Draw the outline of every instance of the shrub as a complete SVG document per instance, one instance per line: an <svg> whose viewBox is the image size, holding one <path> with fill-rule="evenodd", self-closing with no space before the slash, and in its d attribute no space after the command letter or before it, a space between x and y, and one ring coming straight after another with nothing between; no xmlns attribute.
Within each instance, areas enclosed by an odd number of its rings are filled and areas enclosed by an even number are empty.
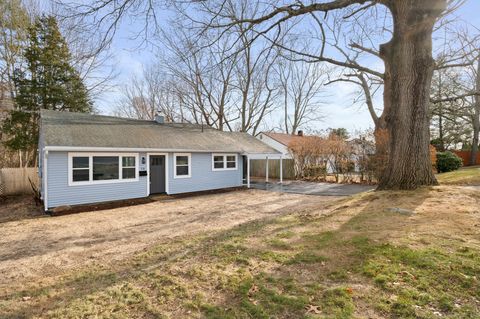
<svg viewBox="0 0 480 319"><path fill-rule="evenodd" d="M463 162L462 159L453 153L448 151L446 152L441 152L437 153L437 169L439 173L453 171L458 169L462 166Z"/></svg>

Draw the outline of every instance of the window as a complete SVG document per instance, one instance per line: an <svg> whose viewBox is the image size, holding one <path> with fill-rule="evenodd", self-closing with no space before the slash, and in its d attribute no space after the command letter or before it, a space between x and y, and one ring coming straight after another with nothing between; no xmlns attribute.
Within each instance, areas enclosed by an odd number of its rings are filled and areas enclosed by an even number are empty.
<svg viewBox="0 0 480 319"><path fill-rule="evenodd" d="M216 171L229 170L236 170L237 168L237 155L235 154L213 154L212 157L212 170Z"/></svg>
<svg viewBox="0 0 480 319"><path fill-rule="evenodd" d="M69 153L69 185L79 185L114 182L129 181L134 181L138 180L137 166L138 158L136 154L115 155L110 153L95 153L91 154L81 153Z"/></svg>
<svg viewBox="0 0 480 319"><path fill-rule="evenodd" d="M214 159L214 169L223 169L224 167L224 156L218 156L218 155L213 157Z"/></svg>
<svg viewBox="0 0 480 319"><path fill-rule="evenodd" d="M187 178L191 177L191 154L174 154L175 168L174 174L174 178Z"/></svg>
<svg viewBox="0 0 480 319"><path fill-rule="evenodd" d="M89 157L75 157L73 158L72 169L72 181L76 182L87 181L89 180Z"/></svg>
<svg viewBox="0 0 480 319"><path fill-rule="evenodd" d="M93 156L93 180L114 180L119 179L119 157L111 156Z"/></svg>
<svg viewBox="0 0 480 319"><path fill-rule="evenodd" d="M123 157L122 158L122 179L135 179L136 177L136 161L134 156L125 156Z"/></svg>
<svg viewBox="0 0 480 319"><path fill-rule="evenodd" d="M235 169L236 167L236 156L234 155L228 155L230 156L226 156L226 165L227 163L226 167L228 168Z"/></svg>

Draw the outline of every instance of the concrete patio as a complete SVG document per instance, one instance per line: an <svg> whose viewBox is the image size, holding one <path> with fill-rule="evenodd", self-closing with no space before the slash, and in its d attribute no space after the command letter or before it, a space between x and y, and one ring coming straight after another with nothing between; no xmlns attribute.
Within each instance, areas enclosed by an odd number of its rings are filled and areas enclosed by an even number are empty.
<svg viewBox="0 0 480 319"><path fill-rule="evenodd" d="M259 181L251 181L251 187L253 188L277 192L288 193L324 196L347 196L375 189L375 186L371 185L345 184L298 181L285 181L282 183L275 182L267 183Z"/></svg>

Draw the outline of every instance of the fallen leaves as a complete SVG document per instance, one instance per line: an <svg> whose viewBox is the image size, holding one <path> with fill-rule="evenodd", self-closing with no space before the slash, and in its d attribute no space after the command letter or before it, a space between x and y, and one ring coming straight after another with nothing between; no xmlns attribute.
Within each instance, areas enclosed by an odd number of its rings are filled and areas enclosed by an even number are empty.
<svg viewBox="0 0 480 319"><path fill-rule="evenodd" d="M254 284L253 284L249 290L247 294L248 298L249 301L255 305L259 304L258 303L258 301L253 298L254 294L258 292L259 290L258 286Z"/></svg>
<svg viewBox="0 0 480 319"><path fill-rule="evenodd" d="M307 305L305 308L308 314L309 313L320 314L323 312L320 310L320 306L312 305Z"/></svg>

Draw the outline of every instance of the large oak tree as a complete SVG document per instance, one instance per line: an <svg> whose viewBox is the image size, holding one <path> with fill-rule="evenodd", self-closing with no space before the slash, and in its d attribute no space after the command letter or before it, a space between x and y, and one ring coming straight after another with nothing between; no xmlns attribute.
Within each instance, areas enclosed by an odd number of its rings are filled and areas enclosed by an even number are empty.
<svg viewBox="0 0 480 319"><path fill-rule="evenodd" d="M429 152L429 123L428 110L432 77L435 64L432 55L432 35L435 23L447 8L447 0L379 0L375 1L357 0L338 0L334 1L313 3L306 5L296 2L289 5L277 7L272 5L271 9L260 16L247 18L236 18L221 15L221 10L218 11L219 19L210 24L214 27L228 29L237 24L244 24L251 28L264 26L258 33L260 37L274 29L279 28L289 20L304 15L323 13L324 20L329 12L353 7L345 17L349 18L377 5L384 5L389 11L392 18L392 38L379 46L378 55L384 63L384 72L380 73L349 59L342 60L326 55L324 48L316 55L310 56L319 62L325 62L371 74L382 79L384 84L384 110L382 116L386 126L388 141L388 160L380 181L379 189L413 189L419 186L437 184L432 168ZM323 33L323 21L316 15L316 20ZM325 35L322 42L327 43ZM298 51L300 55L306 55Z"/></svg>
<svg viewBox="0 0 480 319"><path fill-rule="evenodd" d="M183 17L191 17L191 25L202 33L204 28L216 28L222 30L221 34L228 34L240 25L247 32L254 30L258 35L252 39L268 38L274 46L299 54L300 58L314 62L328 63L382 79L384 89L382 121L385 125L388 144L388 158L385 170L381 177L379 189L413 189L419 186L437 184L432 168L429 153L429 128L428 109L432 76L435 64L432 54L432 36L437 20L448 11L448 4L455 6L461 4L464 0L345 0L315 1L304 4L299 1L243 1L223 0L195 1L171 1L165 1L175 6L185 8ZM328 26L328 17L341 13L338 23L360 17L368 11L385 10L389 12L391 23L387 32L391 32L391 39L373 49L350 42L351 47L374 54L383 61L384 68L379 71L351 59L346 55L331 55L329 33L335 32L335 26ZM121 18L129 13L136 14L137 21L143 11L145 19L145 35L152 34L159 27L155 12L158 2L139 0L126 0L118 1L92 0L88 5L69 3L77 15L94 16L99 24L107 24L105 38L106 42L113 36ZM310 17L313 21L309 28L317 28L317 36L312 39L312 44L321 41L320 49L313 53L296 52L294 48L286 48L280 35L303 17ZM225 8L237 5L241 5L246 2L253 2L262 8L254 16L236 16ZM199 13L205 14L205 18L199 17ZM363 28L368 26L364 24L357 27Z"/></svg>

